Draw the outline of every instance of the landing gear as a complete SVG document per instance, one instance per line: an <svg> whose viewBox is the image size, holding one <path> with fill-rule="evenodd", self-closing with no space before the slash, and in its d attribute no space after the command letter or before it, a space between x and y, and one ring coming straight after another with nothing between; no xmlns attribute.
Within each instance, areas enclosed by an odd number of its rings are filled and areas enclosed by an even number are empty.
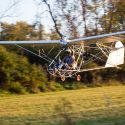
<svg viewBox="0 0 125 125"><path fill-rule="evenodd" d="M76 79L78 82L81 81L81 75L76 75ZM60 78L62 82L63 80L63 83L66 79L66 78L63 74Z"/></svg>
<svg viewBox="0 0 125 125"><path fill-rule="evenodd" d="M77 81L81 81L81 75L77 75L76 78Z"/></svg>

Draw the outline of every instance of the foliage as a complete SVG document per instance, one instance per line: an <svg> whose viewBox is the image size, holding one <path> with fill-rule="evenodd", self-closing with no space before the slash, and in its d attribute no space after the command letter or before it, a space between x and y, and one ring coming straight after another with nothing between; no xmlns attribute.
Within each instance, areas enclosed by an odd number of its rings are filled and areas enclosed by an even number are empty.
<svg viewBox="0 0 125 125"><path fill-rule="evenodd" d="M34 39L37 35L37 33L34 28L33 25L31 25L25 22L17 22L16 24L12 24L4 23L1 24L1 28L4 30L1 32L2 37L1 35L2 40L25 40Z"/></svg>
<svg viewBox="0 0 125 125"><path fill-rule="evenodd" d="M40 82L44 82L44 85L47 81L47 79L45 74L41 66L36 66L34 63L33 65L28 62L27 58L17 55L13 53L9 53L4 47L0 46L0 75L1 73L0 82L0 87L6 90L12 91L16 93L23 93L24 90L35 93L35 92L39 92L39 85L42 83Z"/></svg>
<svg viewBox="0 0 125 125"><path fill-rule="evenodd" d="M47 84L43 83L43 82L39 85L39 89L43 92L54 91L60 91L64 90L63 84L62 86L61 84L54 81L49 81L51 82L47 82Z"/></svg>
<svg viewBox="0 0 125 125"><path fill-rule="evenodd" d="M125 20L124 9L125 5L125 1L121 0L117 0L119 1L109 1L107 5L106 4L106 8L107 12L100 18L101 27L103 28L103 32L107 32L107 33L116 31L120 30L124 30L125 28L125 22L124 24Z"/></svg>
<svg viewBox="0 0 125 125"><path fill-rule="evenodd" d="M9 84L8 89L11 93L21 94L25 94L26 92L25 88L18 82L13 82Z"/></svg>

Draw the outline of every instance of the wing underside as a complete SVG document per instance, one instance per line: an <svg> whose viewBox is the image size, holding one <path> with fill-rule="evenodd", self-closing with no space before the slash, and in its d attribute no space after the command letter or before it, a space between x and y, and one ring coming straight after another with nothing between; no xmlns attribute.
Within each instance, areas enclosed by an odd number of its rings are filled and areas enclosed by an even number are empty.
<svg viewBox="0 0 125 125"><path fill-rule="evenodd" d="M63 45L70 44L68 45L72 44L76 44L75 43L79 44L81 42L85 41L85 43L92 44L90 43L103 42L107 42L111 41L110 42L118 40L116 41L120 40L120 41L124 38L120 37L113 37L116 35L125 34L125 31L120 31L122 32L118 32L106 34L99 35L86 37L82 38L79 38L71 40L42 40L26 41L0 41L0 44L6 45L9 44L36 44L47 45L51 45L55 44L53 45L65 44Z"/></svg>
<svg viewBox="0 0 125 125"><path fill-rule="evenodd" d="M0 41L0 44L5 45L10 45L17 44L30 45L41 45L45 46L50 45L59 45L60 44L60 40L35 40L33 41Z"/></svg>

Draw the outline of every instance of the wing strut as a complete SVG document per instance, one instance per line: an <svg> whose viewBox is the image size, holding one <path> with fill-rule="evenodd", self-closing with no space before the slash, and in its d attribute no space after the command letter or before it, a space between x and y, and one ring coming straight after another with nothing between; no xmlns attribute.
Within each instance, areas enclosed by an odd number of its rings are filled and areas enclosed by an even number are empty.
<svg viewBox="0 0 125 125"><path fill-rule="evenodd" d="M17 44L15 44L15 45L24 50L38 57L43 59L48 62L51 63L51 60L47 59L44 57L33 52ZM53 63L54 63L54 62L53 61Z"/></svg>

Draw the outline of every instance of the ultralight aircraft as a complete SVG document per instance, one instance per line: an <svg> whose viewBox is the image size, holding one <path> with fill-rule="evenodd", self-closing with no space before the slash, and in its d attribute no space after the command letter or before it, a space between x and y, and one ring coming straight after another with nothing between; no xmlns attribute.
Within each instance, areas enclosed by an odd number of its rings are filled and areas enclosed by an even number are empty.
<svg viewBox="0 0 125 125"><path fill-rule="evenodd" d="M69 40L63 40L65 39L59 40L48 40L28 41L0 41L0 44L5 45L15 45L28 52L43 59L48 63L47 67L47 71L52 75L56 77L60 77L63 82L66 78L71 77L71 78L76 77L77 81L81 81L81 77L79 73L82 72L94 70L103 69L107 68L114 67L118 68L118 66L124 63L124 46L122 42L121 41L125 38L122 36L116 37L116 35L118 35L125 34L125 31L122 31L118 32L106 34L105 34L80 38ZM36 54L35 52L34 52L26 48L25 45L37 45L41 47ZM44 45L45 46L51 47L47 53L44 49ZM92 67L90 67L89 63L93 63ZM94 66L94 62L99 65ZM52 52L53 54L54 57L52 57Z"/></svg>

